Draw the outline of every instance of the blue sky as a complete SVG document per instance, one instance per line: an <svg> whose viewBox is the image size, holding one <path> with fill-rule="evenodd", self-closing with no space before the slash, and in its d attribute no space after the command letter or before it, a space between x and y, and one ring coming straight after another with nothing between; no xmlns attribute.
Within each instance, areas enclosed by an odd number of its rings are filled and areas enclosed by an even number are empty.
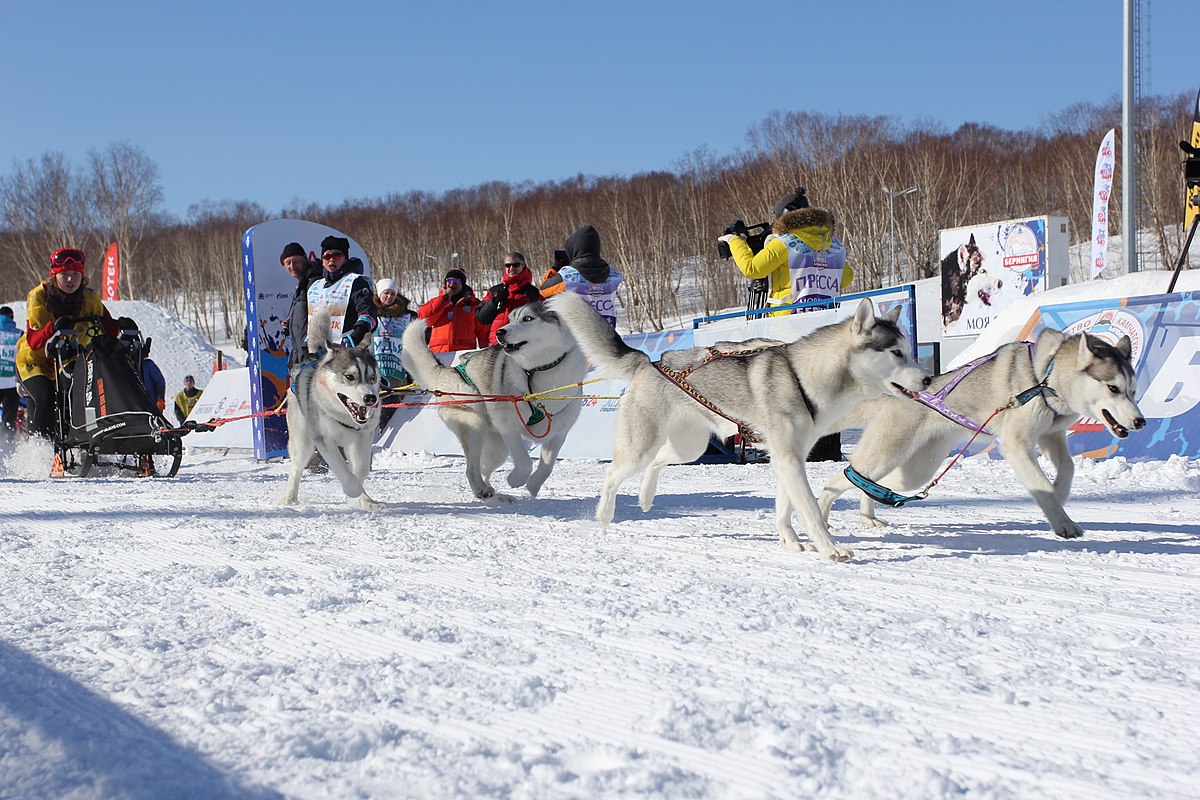
<svg viewBox="0 0 1200 800"><path fill-rule="evenodd" d="M517 182L671 169L682 156L703 146L722 156L744 147L747 129L777 109L894 116L904 122L933 121L952 129L969 120L1009 129L1032 128L1075 102L1104 103L1122 90L1122 0L1008 0L1002 3L920 2L771 3L689 2L409 2L79 2L0 0L0 82L8 111L0 128L0 174L9 174L12 162L59 150L82 166L88 151L124 139L140 146L159 166L168 210L181 216L198 200L251 200L277 211L295 200L327 204L412 190L440 191L495 180ZM1196 47L1187 41L1200 12L1182 0L1152 0L1150 23L1150 93L1194 93L1200 84Z"/></svg>

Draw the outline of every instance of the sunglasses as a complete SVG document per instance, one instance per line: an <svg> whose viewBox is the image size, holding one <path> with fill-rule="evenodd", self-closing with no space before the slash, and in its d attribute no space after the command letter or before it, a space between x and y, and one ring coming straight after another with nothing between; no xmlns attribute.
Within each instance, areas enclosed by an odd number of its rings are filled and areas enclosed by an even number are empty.
<svg viewBox="0 0 1200 800"><path fill-rule="evenodd" d="M85 262L84 255L81 251L73 249L64 249L54 253L52 257L52 262L53 266L65 266L74 264L83 265Z"/></svg>
<svg viewBox="0 0 1200 800"><path fill-rule="evenodd" d="M336 260L343 259L346 257L343 253L334 251L336 252L329 252L322 255L322 260Z"/></svg>
<svg viewBox="0 0 1200 800"><path fill-rule="evenodd" d="M462 282L457 278L445 278L445 285L457 285Z"/></svg>
<svg viewBox="0 0 1200 800"><path fill-rule="evenodd" d="M526 266L523 262L507 262L502 265L506 268L518 268L518 267L522 268Z"/></svg>

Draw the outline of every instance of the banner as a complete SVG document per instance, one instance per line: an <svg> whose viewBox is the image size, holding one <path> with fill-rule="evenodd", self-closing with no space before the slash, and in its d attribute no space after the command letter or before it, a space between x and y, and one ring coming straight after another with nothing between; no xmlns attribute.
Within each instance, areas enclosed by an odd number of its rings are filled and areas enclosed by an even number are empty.
<svg viewBox="0 0 1200 800"><path fill-rule="evenodd" d="M1095 280L1107 266L1108 223L1108 205L1113 181L1115 157L1114 141L1115 129L1110 129L1103 139L1098 151L1095 165L1091 249L1091 278Z"/></svg>
<svg viewBox="0 0 1200 800"><path fill-rule="evenodd" d="M118 243L113 241L109 246L105 254L102 281L102 301L119 301L118 290L120 266Z"/></svg>
<svg viewBox="0 0 1200 800"><path fill-rule="evenodd" d="M1200 186L1186 188L1185 211L1185 229L1189 228L1197 214L1200 213L1195 204L1198 199L1197 195L1200 191ZM1195 147L1200 147L1200 91L1198 91L1194 107L1192 124L1190 131L1190 144Z"/></svg>
<svg viewBox="0 0 1200 800"><path fill-rule="evenodd" d="M1165 460L1174 455L1200 458L1200 293L1184 292L1172 294L1127 298L1110 298L1044 306L1034 314L1021 332L1020 339L1033 340L1044 326L1059 329L1069 334L1087 332L1115 343L1122 334L1130 337L1138 389L1136 400L1148 424L1125 439L1114 438L1099 420L1081 419L1069 428L1068 444L1071 454L1103 459L1114 455Z"/></svg>
<svg viewBox="0 0 1200 800"><path fill-rule="evenodd" d="M242 240L242 265L247 321L247 364L251 372L250 399L253 412L257 414L275 408L284 397L289 384L285 335L282 331L282 321L287 317L296 282L281 264L279 255L289 242L298 242L308 251L315 252L326 235L346 235L328 226L297 219L276 219L256 225L246 231ZM282 415L253 418L255 458L260 460L285 455L287 440L286 422ZM370 263L361 246L351 238L349 256L363 260L363 274L370 278Z"/></svg>

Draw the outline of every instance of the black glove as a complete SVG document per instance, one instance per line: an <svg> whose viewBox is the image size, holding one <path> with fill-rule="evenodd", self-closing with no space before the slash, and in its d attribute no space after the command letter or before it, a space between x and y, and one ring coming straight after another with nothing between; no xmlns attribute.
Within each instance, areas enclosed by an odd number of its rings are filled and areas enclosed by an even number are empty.
<svg viewBox="0 0 1200 800"><path fill-rule="evenodd" d="M370 332L370 328L368 324L364 322L357 322L343 338L343 344L348 347L358 346Z"/></svg>
<svg viewBox="0 0 1200 800"><path fill-rule="evenodd" d="M542 299L541 293L536 286L531 283L522 286L519 290L520 293L531 301L534 301Z"/></svg>
<svg viewBox="0 0 1200 800"><path fill-rule="evenodd" d="M502 283L494 286L489 289L490 299L500 305L509 299L509 289Z"/></svg>
<svg viewBox="0 0 1200 800"><path fill-rule="evenodd" d="M75 317L67 316L62 316L55 319L52 325L52 329L56 332L60 332L72 328L77 324L77 320Z"/></svg>
<svg viewBox="0 0 1200 800"><path fill-rule="evenodd" d="M553 256L553 264L555 269L560 269L570 264L570 260L565 250L555 250Z"/></svg>

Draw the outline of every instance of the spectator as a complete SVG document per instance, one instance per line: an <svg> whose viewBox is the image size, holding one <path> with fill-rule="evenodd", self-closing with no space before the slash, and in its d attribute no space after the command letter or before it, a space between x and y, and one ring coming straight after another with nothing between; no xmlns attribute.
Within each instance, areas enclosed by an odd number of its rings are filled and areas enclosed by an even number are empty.
<svg viewBox="0 0 1200 800"><path fill-rule="evenodd" d="M410 379L401 365L402 341L403 332L413 320L417 319L417 314L409 308L410 300L400 293L397 282L389 277L376 282L375 302L378 315L378 326L373 337L373 347L383 377L392 389L409 384ZM389 403L402 402L403 395L393 392L381 410L379 428L384 428L394 413L396 407L389 407Z"/></svg>
<svg viewBox="0 0 1200 800"><path fill-rule="evenodd" d="M53 436L55 421L55 370L43 349L55 333L73 331L80 345L86 345L91 339L92 324L78 318L92 316L103 316L102 329L113 336L119 336L120 330L103 304L98 293L91 289L84 274L85 258L83 251L75 248L60 248L50 255L50 276L31 290L27 295L26 328L18 343L17 364L18 378L28 394L32 412L28 422L31 433L49 438Z"/></svg>
<svg viewBox="0 0 1200 800"><path fill-rule="evenodd" d="M481 324L489 326L489 337L488 344L497 344L496 332L508 323L512 311L531 302L542 299L541 293L532 283L533 276L522 253L513 251L506 256L503 267L502 282L490 288L477 309L476 314L478 320Z"/></svg>
<svg viewBox="0 0 1200 800"><path fill-rule="evenodd" d="M835 300L853 279L853 271L846 266L845 246L831 233L836 221L829 210L811 207L803 187L798 187L779 200L772 209L775 219L772 228L773 233L759 253L753 253L744 238L735 234L727 234L717 238L728 243L734 261L741 272L749 279L770 278L768 303L776 306L816 300ZM795 312L775 312L784 315Z"/></svg>
<svg viewBox="0 0 1200 800"><path fill-rule="evenodd" d="M565 250L555 250L553 256L553 264L544 274L539 285L540 293L545 299L566 289L565 284L558 277L562 268L569 265L570 261Z"/></svg>
<svg viewBox="0 0 1200 800"><path fill-rule="evenodd" d="M348 346L356 346L377 328L377 312L374 301L374 290L370 280L362 274L362 261L357 258L348 258L349 239L329 235L321 242L322 262L322 273L310 282L307 293L307 315L304 332L307 343L307 326L316 312L324 308L330 311L330 340Z"/></svg>
<svg viewBox="0 0 1200 800"><path fill-rule="evenodd" d="M429 348L436 353L475 349L487 346L489 331L488 327L479 322L476 315L479 302L467 281L465 273L456 267L446 273L442 291L419 308L419 316L429 324Z"/></svg>
<svg viewBox="0 0 1200 800"><path fill-rule="evenodd" d="M202 395L202 391L196 388L194 376L189 374L183 378L183 389L174 396L174 411L180 425L182 426Z"/></svg>
<svg viewBox="0 0 1200 800"><path fill-rule="evenodd" d="M285 337L289 371L300 360L306 351L305 338L307 329L308 309L308 290L312 281L321 277L321 262L310 260L302 246L296 242L290 242L283 250L280 256L280 263L296 282L288 313L281 326Z"/></svg>
<svg viewBox="0 0 1200 800"><path fill-rule="evenodd" d="M606 262L600 255L600 236L592 225L584 225L575 231L567 240L564 246L564 255L569 264L561 268L540 287L542 295L547 297L559 291L572 291L584 297L595 310L615 328L616 324L616 292L623 279L621 273Z"/></svg>
<svg viewBox="0 0 1200 800"><path fill-rule="evenodd" d="M0 310L0 406L3 412L0 416L3 432L0 438L9 439L15 434L17 413L20 403L17 388L16 356L17 344L22 334L15 324L13 309L4 305Z"/></svg>

